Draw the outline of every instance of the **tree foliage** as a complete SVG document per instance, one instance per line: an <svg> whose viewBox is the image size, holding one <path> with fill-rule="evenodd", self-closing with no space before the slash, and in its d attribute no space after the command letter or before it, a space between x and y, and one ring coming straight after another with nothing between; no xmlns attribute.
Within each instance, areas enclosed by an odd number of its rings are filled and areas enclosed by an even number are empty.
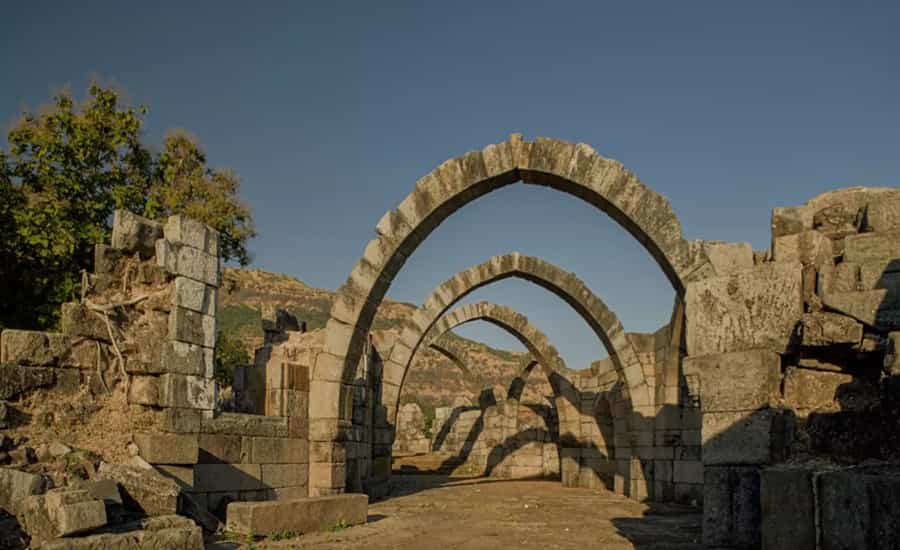
<svg viewBox="0 0 900 550"><path fill-rule="evenodd" d="M221 259L249 263L247 241L256 234L249 208L238 197L240 181L231 171L210 169L198 141L181 132L167 134L159 152L155 152L140 141L146 108L123 105L117 91L93 85L84 103L77 103L69 92L63 92L37 114L26 112L8 133L8 151L0 151L0 325L43 329L56 323L60 303L71 298L78 287L81 270L92 267L94 244L109 241L112 211L121 207L157 220L179 212L207 223L221 232Z"/></svg>
<svg viewBox="0 0 900 550"><path fill-rule="evenodd" d="M234 375L236 368L248 365L250 361L249 356L240 340L233 334L223 331L218 331L216 348L215 353L215 362L214 377L221 388L232 386L234 379Z"/></svg>

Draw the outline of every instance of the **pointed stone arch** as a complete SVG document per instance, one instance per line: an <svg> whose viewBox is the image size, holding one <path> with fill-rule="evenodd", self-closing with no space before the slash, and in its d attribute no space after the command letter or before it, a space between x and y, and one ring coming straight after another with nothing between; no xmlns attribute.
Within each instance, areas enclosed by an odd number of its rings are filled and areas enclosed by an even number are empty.
<svg viewBox="0 0 900 550"><path fill-rule="evenodd" d="M368 340L367 336L376 311L396 275L421 242L451 214L475 199L517 181L550 187L585 200L607 214L633 236L655 260L680 296L687 282L712 275L714 271L701 247L682 238L680 223L667 199L646 186L620 163L602 157L588 145L547 138L525 141L520 134L513 134L508 140L445 162L417 182L414 190L393 210L384 215L376 227L377 237L370 242L340 289L331 309L323 351L317 358L310 390L317 397L310 404L310 431L316 433L317 441L339 441L352 410L350 389L343 386L352 384ZM318 482L323 489L341 490L345 481L334 461L310 468L330 472Z"/></svg>
<svg viewBox="0 0 900 550"><path fill-rule="evenodd" d="M637 353L615 313L574 274L542 259L513 252L493 257L487 261L456 274L437 287L418 310L412 314L407 325L395 343L385 363L384 376L385 388L383 401L389 408L389 419L393 418L390 407L396 404L407 374L418 351L430 341L426 336L446 311L469 293L494 282L508 278L520 278L542 287L555 294L572 307L589 325L604 345L612 362L633 397L633 404L645 414L650 414L654 393L645 378Z"/></svg>

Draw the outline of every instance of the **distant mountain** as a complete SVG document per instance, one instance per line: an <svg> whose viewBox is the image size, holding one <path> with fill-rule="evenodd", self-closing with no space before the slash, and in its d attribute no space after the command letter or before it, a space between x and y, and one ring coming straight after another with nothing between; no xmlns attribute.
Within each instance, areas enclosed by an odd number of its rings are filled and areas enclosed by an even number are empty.
<svg viewBox="0 0 900 550"><path fill-rule="evenodd" d="M220 330L240 338L251 357L255 349L262 344L261 313L263 306L272 306L290 311L302 322L306 322L308 331L322 329L328 319L335 292L312 287L291 276L252 269L226 268L219 296L218 322ZM453 335L458 347L464 350L474 376L468 378L447 358L432 349L420 351L405 383L401 402L415 401L427 409L437 406L451 405L460 395L475 403L481 390L486 387L507 388L520 364L523 353L494 349L484 344ZM399 335L407 319L415 309L416 305L385 299L377 312L373 327L376 341L391 341ZM526 398L537 400L551 391L545 377L539 373L532 373L535 380L526 387Z"/></svg>

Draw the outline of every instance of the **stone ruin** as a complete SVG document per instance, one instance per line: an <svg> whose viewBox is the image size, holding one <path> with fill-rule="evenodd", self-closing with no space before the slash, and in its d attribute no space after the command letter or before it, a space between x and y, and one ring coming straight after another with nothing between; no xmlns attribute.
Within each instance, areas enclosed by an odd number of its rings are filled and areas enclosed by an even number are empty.
<svg viewBox="0 0 900 550"><path fill-rule="evenodd" d="M213 363L216 293L220 278L215 231L176 215L163 225L118 211L111 246L98 245L93 274L86 274L85 295L63 308L61 334L6 330L0 336L0 422L4 422L0 475L1 521L48 548L87 548L128 539L134 547L199 548L204 530L230 529L251 534L269 534L319 516L354 523L366 520L365 499L389 494L393 449L422 439L405 435L399 403L405 375L417 352L455 325L480 319L496 323L521 339L552 388L545 411L528 417L514 395L488 392L478 405L449 412L429 445L495 476L558 475L565 486L606 488L634 499L702 504L704 545L715 549L887 548L900 543L900 190L852 188L826 193L799 207L773 209L771 250L754 252L748 244L685 240L670 204L617 162L603 158L587 145L513 135L508 141L449 160L417 183L414 192L378 222L375 237L341 288L324 330L305 332L297 320L275 313L266 316L266 340L251 364L237 371L232 389L216 388ZM374 313L404 261L442 220L478 196L520 181L570 193L608 214L648 250L676 291L670 322L654 334L630 334L594 292L569 273L516 253L494 258L438 286L394 341L370 335ZM525 317L496 305L452 306L475 288L512 275L536 283L565 299L595 331L610 356L581 371L568 370L547 340Z"/></svg>

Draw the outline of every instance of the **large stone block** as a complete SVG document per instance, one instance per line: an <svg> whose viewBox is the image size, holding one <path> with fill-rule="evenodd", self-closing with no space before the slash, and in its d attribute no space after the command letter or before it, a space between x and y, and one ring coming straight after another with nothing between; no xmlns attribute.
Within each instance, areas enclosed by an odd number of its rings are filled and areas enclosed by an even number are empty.
<svg viewBox="0 0 900 550"><path fill-rule="evenodd" d="M175 341L171 341L163 343L160 358L160 372L164 372L212 378L214 370L214 352L211 348L185 342Z"/></svg>
<svg viewBox="0 0 900 550"><path fill-rule="evenodd" d="M142 258L150 258L154 255L156 241L163 237L162 225L158 222L142 217L122 209L114 211L111 241L112 247L130 254L139 253Z"/></svg>
<svg viewBox="0 0 900 550"><path fill-rule="evenodd" d="M164 407L190 408L208 410L214 409L216 400L215 395L216 386L213 380L200 377L176 374L165 374L159 377L159 404Z"/></svg>
<svg viewBox="0 0 900 550"><path fill-rule="evenodd" d="M134 433L133 440L139 449L141 455L149 464L195 464L198 460L198 436L193 434L168 434Z"/></svg>
<svg viewBox="0 0 900 550"><path fill-rule="evenodd" d="M308 444L307 440L284 438L258 437L252 438L251 462L263 464L272 463L287 464L304 463L308 462Z"/></svg>
<svg viewBox="0 0 900 550"><path fill-rule="evenodd" d="M145 469L127 465L102 463L97 473L97 479L110 479L118 483L121 489L123 500L126 507L151 516L175 514L178 512L178 505L180 490L177 482L162 475L151 469Z"/></svg>
<svg viewBox="0 0 900 550"><path fill-rule="evenodd" d="M44 494L52 485L51 480L41 475L24 472L9 468L0 468L0 508L5 509L13 514L18 514L25 499L30 496Z"/></svg>
<svg viewBox="0 0 900 550"><path fill-rule="evenodd" d="M845 240L844 261L862 264L882 260L890 260L900 258L900 229L875 233L867 233L849 236Z"/></svg>
<svg viewBox="0 0 900 550"><path fill-rule="evenodd" d="M0 363L0 400L7 400L26 392L32 391L38 388L51 386L56 382L55 369L47 367L32 367L6 363Z"/></svg>
<svg viewBox="0 0 900 550"><path fill-rule="evenodd" d="M739 550L757 550L761 544L760 484L760 473L758 468L743 466L706 466L704 474L703 507L703 543L708 548L727 548Z"/></svg>
<svg viewBox="0 0 900 550"><path fill-rule="evenodd" d="M687 351L692 356L759 348L780 352L787 350L795 326L803 312L801 263L792 262L788 263L768 263L724 277L716 277L687 284L686 305Z"/></svg>
<svg viewBox="0 0 900 550"><path fill-rule="evenodd" d="M215 315L216 311L216 307L217 291L216 287L185 277L178 277L175 279L174 300L174 305L182 307L207 315Z"/></svg>
<svg viewBox="0 0 900 550"><path fill-rule="evenodd" d="M199 439L199 463L228 463L251 462L249 449L251 438L238 435L212 434L200 434ZM247 444L243 444L246 440Z"/></svg>
<svg viewBox="0 0 900 550"><path fill-rule="evenodd" d="M828 308L856 319L880 330L888 331L900 329L900 293L896 293L886 289L877 289L868 291L837 293L831 293L823 296L823 303Z"/></svg>
<svg viewBox="0 0 900 550"><path fill-rule="evenodd" d="M101 315L90 310L84 305L72 302L62 304L61 313L60 324L62 332L67 335L73 337L80 337L108 342L110 341L109 332L105 320Z"/></svg>
<svg viewBox="0 0 900 550"><path fill-rule="evenodd" d="M68 354L70 347L70 340L68 336L63 334L34 331L4 329L0 335L0 363L13 363L25 365L46 366L51 366L59 364L61 358Z"/></svg>
<svg viewBox="0 0 900 550"><path fill-rule="evenodd" d="M253 491L266 488L261 479L261 468L259 464L197 464L194 468L194 491L199 492L244 491Z"/></svg>
<svg viewBox="0 0 900 550"><path fill-rule="evenodd" d="M799 233L773 238L773 255L776 262L799 262L805 265L826 265L831 263L833 258L831 240L820 232L813 230L807 230Z"/></svg>
<svg viewBox="0 0 900 550"><path fill-rule="evenodd" d="M816 550L815 500L813 486L813 478L811 470L800 467L777 467L764 469L761 473L761 487L760 491L762 550Z"/></svg>
<svg viewBox="0 0 900 550"><path fill-rule="evenodd" d="M780 356L773 352L765 350L749 350L684 358L683 367L685 376L700 376L700 398L703 411L713 412L754 410L775 404L779 397L781 379Z"/></svg>
<svg viewBox="0 0 900 550"><path fill-rule="evenodd" d="M205 224L181 215L169 216L163 229L164 234L166 239L174 243L185 245L196 248L214 256L218 256L219 233Z"/></svg>
<svg viewBox="0 0 900 550"><path fill-rule="evenodd" d="M174 244L166 240L160 239L156 245L157 264L169 272L177 275L181 275L209 285L219 286L219 258L192 247Z"/></svg>
<svg viewBox="0 0 900 550"><path fill-rule="evenodd" d="M216 320L215 316L206 315L180 307L175 307L169 315L168 339L204 346L208 348L214 348L216 340Z"/></svg>
<svg viewBox="0 0 900 550"><path fill-rule="evenodd" d="M880 197L868 204L866 211L864 226L867 231L874 232L883 232L900 229L900 193L895 192L890 196Z"/></svg>
<svg viewBox="0 0 900 550"><path fill-rule="evenodd" d="M741 270L753 268L754 264L752 246L748 243L733 243L714 241L703 241L703 248L714 268L717 276L721 276L730 275Z"/></svg>
<svg viewBox="0 0 900 550"><path fill-rule="evenodd" d="M895 467L871 467L824 473L820 475L818 496L820 509L821 545L822 550L876 550L900 547L900 477L900 471Z"/></svg>
<svg viewBox="0 0 900 550"><path fill-rule="evenodd" d="M786 373L784 383L784 398L786 406L798 409L813 409L833 405L837 400L841 387L853 383L854 379L852 375L843 373L800 368L790 368Z"/></svg>
<svg viewBox="0 0 900 550"><path fill-rule="evenodd" d="M133 376L131 378L128 390L128 402L149 406L157 406L159 399L159 387L158 378L153 376Z"/></svg>
<svg viewBox="0 0 900 550"><path fill-rule="evenodd" d="M365 523L368 509L368 497L363 494L343 494L339 495L264 502L234 502L229 504L227 510L227 529L232 532L260 536L289 531L306 533L325 530L339 524L354 525Z"/></svg>
<svg viewBox="0 0 900 550"><path fill-rule="evenodd" d="M93 550L104 549L127 550L153 550L157 549L176 550L203 550L204 544L202 528L186 517L172 515L148 518L135 522L119 525L114 531L87 536L57 539L46 542L41 548L45 550Z"/></svg>
<svg viewBox="0 0 900 550"><path fill-rule="evenodd" d="M308 481L308 468L306 464L261 464L261 477L263 485L269 488L278 488L306 486Z"/></svg>
<svg viewBox="0 0 900 550"><path fill-rule="evenodd" d="M867 290L884 289L895 293L900 292L900 258L896 259L886 260L866 263L859 266L859 288L849 290Z"/></svg>
<svg viewBox="0 0 900 550"><path fill-rule="evenodd" d="M203 419L201 428L203 433L214 434L230 434L250 436L279 437L288 437L288 418L267 417L259 415L236 413L223 413L211 418Z"/></svg>
<svg viewBox="0 0 900 550"><path fill-rule="evenodd" d="M838 344L857 344L862 340L863 332L863 325L849 316L824 312L805 313L801 319L802 335L801 344L809 347L828 346Z"/></svg>
<svg viewBox="0 0 900 550"><path fill-rule="evenodd" d="M106 511L103 501L95 499L85 490L56 489L48 492L44 498L49 516L55 528L53 535L59 537L85 532L101 527L107 523Z"/></svg>
<svg viewBox="0 0 900 550"><path fill-rule="evenodd" d="M779 411L772 409L754 411L703 413L702 454L704 464L711 465L734 464L765 464L781 458L786 446L784 419Z"/></svg>

